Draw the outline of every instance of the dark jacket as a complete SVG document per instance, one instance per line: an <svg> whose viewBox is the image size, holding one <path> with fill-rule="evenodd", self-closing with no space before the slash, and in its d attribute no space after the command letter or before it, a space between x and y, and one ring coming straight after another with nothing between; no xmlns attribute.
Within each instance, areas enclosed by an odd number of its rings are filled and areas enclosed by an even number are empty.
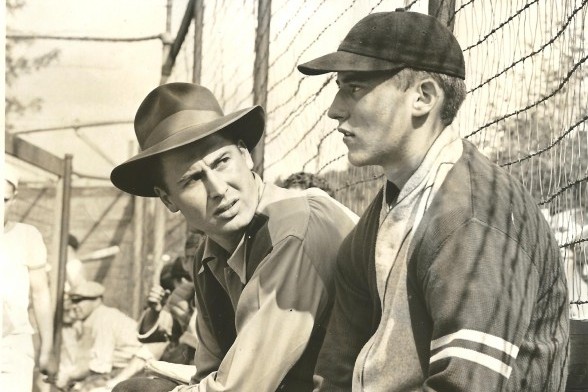
<svg viewBox="0 0 588 392"><path fill-rule="evenodd" d="M397 277L406 287L408 299L403 306L410 319L404 322L414 340L392 339L389 344L390 361L380 376L395 380L396 391L564 391L568 345L568 320L567 287L558 246L548 225L533 199L520 183L477 151L473 145L465 140L463 154L451 169L416 229L409 251L404 276ZM322 381L321 391L350 391L358 354L378 329L382 312L376 284L375 247L382 196L380 192L342 245L339 253L336 278L336 300L324 345L319 356L316 373ZM394 283L389 283L385 290L395 290ZM356 369L355 377L361 377L362 369ZM396 281L392 275L388 282Z"/></svg>

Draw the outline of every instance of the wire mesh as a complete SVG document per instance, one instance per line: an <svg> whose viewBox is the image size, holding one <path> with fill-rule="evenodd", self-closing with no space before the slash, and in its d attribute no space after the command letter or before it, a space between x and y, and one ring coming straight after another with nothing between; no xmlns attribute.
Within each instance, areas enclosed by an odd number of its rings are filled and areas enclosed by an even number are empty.
<svg viewBox="0 0 588 392"><path fill-rule="evenodd" d="M484 154L517 177L531 192L553 226L565 260L570 282L570 301L576 315L588 317L588 312L581 307L588 302L588 222L587 218L588 154L588 78L586 25L588 0L457 0L453 18L455 34L463 49L466 62L467 97L453 125L464 137L478 146ZM358 213L362 213L382 184L383 174L376 167L354 168L347 163L346 150L336 129L336 122L328 118L327 111L336 90L333 75L306 78L295 69L298 64L334 50L354 23L369 13L392 10L404 6L413 11L427 12L428 1L360 0L331 1L317 0L292 1L272 0L271 18L267 118L265 146L265 176L267 180L278 180L298 171L318 173L329 181L338 199ZM202 69L202 84L212 89L227 112L252 104L254 48L257 19L257 1L245 0L237 8L231 1L207 0L205 4ZM177 79L190 80L187 66L183 72L177 66L174 72ZM190 34L182 50L189 59L193 45Z"/></svg>

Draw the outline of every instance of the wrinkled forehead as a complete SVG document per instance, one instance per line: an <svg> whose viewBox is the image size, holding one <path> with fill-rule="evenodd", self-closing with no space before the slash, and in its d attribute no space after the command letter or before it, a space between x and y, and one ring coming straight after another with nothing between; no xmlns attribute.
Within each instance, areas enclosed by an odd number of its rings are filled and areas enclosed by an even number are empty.
<svg viewBox="0 0 588 392"><path fill-rule="evenodd" d="M238 142L220 133L216 133L197 141L165 153L161 154L161 161L167 173L171 171L175 173L182 173L196 164L201 163L203 164L208 163L227 150L237 147Z"/></svg>

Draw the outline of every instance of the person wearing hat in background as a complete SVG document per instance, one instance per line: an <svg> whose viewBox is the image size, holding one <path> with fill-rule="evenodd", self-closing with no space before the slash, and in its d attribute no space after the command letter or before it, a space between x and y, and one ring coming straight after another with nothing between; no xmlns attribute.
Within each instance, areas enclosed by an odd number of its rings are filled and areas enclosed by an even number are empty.
<svg viewBox="0 0 588 392"><path fill-rule="evenodd" d="M135 130L142 152L114 169L110 177L115 186L134 195L159 198L171 212L182 212L190 228L201 230L206 235L192 265L196 292L196 328L199 344L195 357L196 373L190 386L177 386L173 391L312 391L313 368L322 342L333 298L332 273L337 248L354 224L355 218L351 212L320 190L306 191L287 190L262 181L252 170L253 164L250 152L261 138L265 124L264 110L258 106L224 115L216 99L207 88L189 83L171 83L158 87L149 93L139 108L135 120ZM136 380L121 383L114 391L169 391L175 385L162 380Z"/></svg>
<svg viewBox="0 0 588 392"><path fill-rule="evenodd" d="M53 334L53 316L49 286L46 272L47 252L40 232L34 226L9 220L10 212L14 207L18 187L19 177L17 169L7 164L4 171L4 228L1 240L0 275L0 296L2 304L2 317L0 339L0 391L32 391L35 358L32 335L33 329L29 320L28 308L30 299L37 324L41 342L38 362L39 370L46 374L53 374L55 370L51 357Z"/></svg>
<svg viewBox="0 0 588 392"><path fill-rule="evenodd" d="M104 391L108 391L116 384L132 376L142 369L147 360L152 358L150 351L138 341L136 336L137 326L135 321L117 309L104 305L102 299L105 288L97 282L91 281L84 281L71 289L69 295L72 316L82 322L82 330L77 342L75 356L68 365L62 364L55 384L60 388L67 388L76 384L76 391L89 391L99 388Z"/></svg>
<svg viewBox="0 0 588 392"><path fill-rule="evenodd" d="M557 244L535 201L517 180L482 155L470 142L460 139L457 131L449 127L465 97L465 69L463 53L453 33L432 16L399 10L368 15L353 26L336 51L298 66L299 71L310 76L337 71L338 91L327 114L339 122L338 129L347 147L349 160L354 166L381 165L387 181L340 249L337 265L335 304L317 366L317 388L322 391L348 390L361 391L564 391L568 337L567 287Z"/></svg>

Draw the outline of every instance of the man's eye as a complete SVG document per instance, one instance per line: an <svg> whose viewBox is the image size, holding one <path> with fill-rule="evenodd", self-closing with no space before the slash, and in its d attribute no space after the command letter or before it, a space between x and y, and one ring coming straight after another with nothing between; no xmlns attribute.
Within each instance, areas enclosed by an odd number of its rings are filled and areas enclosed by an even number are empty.
<svg viewBox="0 0 588 392"><path fill-rule="evenodd" d="M226 156L217 161L217 167L222 167L226 165L229 162L230 158L231 157Z"/></svg>

